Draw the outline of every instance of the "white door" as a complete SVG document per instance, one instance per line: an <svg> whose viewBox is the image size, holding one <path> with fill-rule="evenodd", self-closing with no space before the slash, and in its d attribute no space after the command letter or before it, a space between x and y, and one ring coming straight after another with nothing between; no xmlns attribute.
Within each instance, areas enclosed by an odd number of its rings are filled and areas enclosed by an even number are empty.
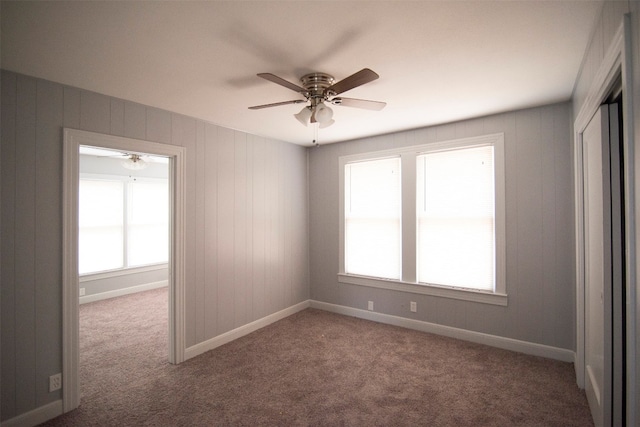
<svg viewBox="0 0 640 427"><path fill-rule="evenodd" d="M585 389L592 414L596 426L607 426L611 424L611 264L611 213L610 182L609 137L609 117L608 106L604 105L597 112L583 133L584 236L585 252Z"/></svg>

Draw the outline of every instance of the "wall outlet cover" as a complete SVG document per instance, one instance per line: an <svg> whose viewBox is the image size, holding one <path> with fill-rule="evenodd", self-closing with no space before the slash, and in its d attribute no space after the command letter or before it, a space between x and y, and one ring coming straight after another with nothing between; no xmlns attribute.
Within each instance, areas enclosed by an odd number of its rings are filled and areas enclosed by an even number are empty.
<svg viewBox="0 0 640 427"><path fill-rule="evenodd" d="M49 392L52 392L61 389L62 385L62 375L63 374L59 373L49 377Z"/></svg>

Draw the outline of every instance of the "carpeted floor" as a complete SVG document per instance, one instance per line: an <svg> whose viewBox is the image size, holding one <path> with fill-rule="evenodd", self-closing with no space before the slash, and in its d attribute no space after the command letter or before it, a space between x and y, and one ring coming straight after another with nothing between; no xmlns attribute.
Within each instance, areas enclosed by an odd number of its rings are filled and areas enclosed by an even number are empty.
<svg viewBox="0 0 640 427"><path fill-rule="evenodd" d="M308 309L177 366L167 364L167 291L162 289L81 306L81 407L49 422L47 426L223 426L231 425L322 426L593 426L584 392L577 388L571 364L521 354L312 309Z"/></svg>

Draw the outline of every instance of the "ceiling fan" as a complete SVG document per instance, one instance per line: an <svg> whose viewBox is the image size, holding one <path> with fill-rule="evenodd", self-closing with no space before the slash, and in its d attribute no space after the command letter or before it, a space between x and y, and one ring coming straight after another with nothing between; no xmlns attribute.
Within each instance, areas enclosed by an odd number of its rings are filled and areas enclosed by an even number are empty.
<svg viewBox="0 0 640 427"><path fill-rule="evenodd" d="M258 76L267 80L285 87L302 95L306 99L299 99L249 107L254 110L290 104L309 103L298 113L293 116L305 126L309 123L318 123L320 128L325 128L336 122L332 119L333 111L325 103L350 107L360 108L379 111L386 106L385 102L374 101L336 96L354 88L378 79L379 75L366 67L336 83L334 77L328 74L319 72L307 74L300 78L301 86L294 84L271 73L259 73Z"/></svg>
<svg viewBox="0 0 640 427"><path fill-rule="evenodd" d="M87 146L80 146L80 154L91 155L100 158L109 158L122 159L121 164L124 168L132 170L140 170L144 169L151 163L158 161L158 158L150 155L114 151L106 149L89 147Z"/></svg>

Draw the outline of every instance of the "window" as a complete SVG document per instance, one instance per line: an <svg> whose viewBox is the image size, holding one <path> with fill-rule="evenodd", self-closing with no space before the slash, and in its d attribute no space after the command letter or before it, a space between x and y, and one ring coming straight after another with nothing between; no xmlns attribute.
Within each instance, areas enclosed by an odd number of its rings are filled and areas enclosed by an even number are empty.
<svg viewBox="0 0 640 427"><path fill-rule="evenodd" d="M444 151L436 151L417 156L417 244L418 282L490 291L494 291L495 283L494 267L495 263L495 206L493 145L476 147L462 147Z"/></svg>
<svg viewBox="0 0 640 427"><path fill-rule="evenodd" d="M341 157L340 162L341 241L339 281L347 283L505 305L506 299L504 276L504 146L502 133L382 152Z"/></svg>
<svg viewBox="0 0 640 427"><path fill-rule="evenodd" d="M162 179L138 178L131 180L125 177L95 177L88 174L82 174L79 184L79 275L168 262L169 230L168 232L168 181Z"/></svg>
<svg viewBox="0 0 640 427"><path fill-rule="evenodd" d="M345 165L345 244L346 248L345 271L351 274L358 274L393 279L401 279L401 251L400 158L393 158L353 163Z"/></svg>
<svg viewBox="0 0 640 427"><path fill-rule="evenodd" d="M124 220L123 216L124 202L124 187L122 181L112 181L81 179L79 185L79 273L83 274L93 272L123 268L124 244Z"/></svg>

